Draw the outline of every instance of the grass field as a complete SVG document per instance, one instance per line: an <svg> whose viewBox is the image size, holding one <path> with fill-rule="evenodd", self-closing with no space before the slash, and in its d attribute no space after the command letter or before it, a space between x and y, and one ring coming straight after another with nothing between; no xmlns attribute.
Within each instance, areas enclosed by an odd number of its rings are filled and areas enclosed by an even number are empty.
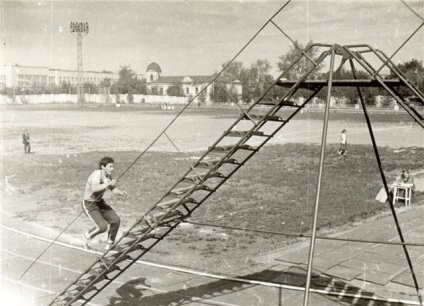
<svg viewBox="0 0 424 306"><path fill-rule="evenodd" d="M113 156L116 161L116 175L121 173L140 155L140 150L135 150L140 140L136 135L145 133L146 125L158 128L165 124L152 121L139 122L133 114L84 111L77 112L81 119L74 123L66 116L53 115L52 111L15 111L14 120L4 130L3 139L16 140L23 125L28 127L35 137L46 141L33 144L36 154L24 155L20 144L13 143L10 150L4 150L2 169L4 175L16 175L9 180L17 192L9 194L4 193L2 210L14 218L39 224L60 231L81 212L80 202L87 177L96 167L98 160L105 155ZM310 230L314 208L320 149L319 145L312 143L286 143L266 146L209 199L206 203L197 210L192 219L213 224L292 233L306 233ZM347 157L336 155L337 145L331 142L327 148L318 222L318 226L322 233L331 233L345 226L388 210L388 206L373 200L381 187L381 181L372 147L366 144L350 144ZM254 255L282 247L296 240L281 236L195 226L186 224L178 229L146 257L153 259L160 255L161 261L190 266L211 267L215 270L224 270L227 264L243 265ZM124 229L155 203L158 199L188 168L187 161L194 161L203 152L194 150L182 153L157 150L146 154L128 171L119 184L130 193L129 199L107 198L122 218ZM380 150L384 168L390 183L404 167L416 171L424 169L424 149L420 147L409 147L400 151L384 145ZM179 144L190 143L190 138L199 130L197 115L183 117L184 126L195 123L190 133L185 130L184 137L175 139ZM67 230L66 235L76 236L91 226L86 216L82 216ZM215 125L220 128L228 119L217 118L214 112L210 123L202 119L209 128ZM216 134L204 132L200 138L205 138L210 145ZM348 119L329 123L339 130L340 126L349 124ZM423 203L424 195L416 192L414 203ZM158 113L153 118L169 119L169 115ZM107 141L111 137L121 137L121 142ZM312 120L308 124L318 126L323 123ZM93 116L83 117L87 112L96 116L97 120ZM83 146L87 149L77 153L79 147ZM69 145L78 149L69 151ZM122 126L118 124L119 120L125 122ZM401 121L397 126L406 125Z"/></svg>

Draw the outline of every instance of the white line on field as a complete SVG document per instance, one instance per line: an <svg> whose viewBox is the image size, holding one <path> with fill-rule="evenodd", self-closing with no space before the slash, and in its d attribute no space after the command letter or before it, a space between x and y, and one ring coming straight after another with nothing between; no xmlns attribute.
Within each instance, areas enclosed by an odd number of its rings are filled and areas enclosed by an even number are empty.
<svg viewBox="0 0 424 306"><path fill-rule="evenodd" d="M247 284L286 289L297 291L304 291L306 288L296 286L286 285L264 281L251 280L235 277L217 274L173 266L162 264L160 264L139 260L135 262L135 263L179 272L223 280L227 280ZM392 303L401 303L415 305L420 305L419 302L388 298L382 298L378 296L367 296L369 295L362 296L361 292L357 293L335 292L331 292L328 288L327 290L311 288L308 290L311 292L341 297L356 298L367 300L380 301ZM0 224L0 227L13 232L26 236L70 248L85 252L102 254L104 253L89 250L64 243L62 243L20 231Z"/></svg>

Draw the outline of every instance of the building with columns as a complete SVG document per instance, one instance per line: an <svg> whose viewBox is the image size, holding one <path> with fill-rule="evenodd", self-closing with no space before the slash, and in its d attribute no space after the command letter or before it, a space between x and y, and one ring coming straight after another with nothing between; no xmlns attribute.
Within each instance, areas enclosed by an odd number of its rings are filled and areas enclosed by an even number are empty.
<svg viewBox="0 0 424 306"><path fill-rule="evenodd" d="M152 94L163 95L167 95L168 89L172 86L182 86L183 94L188 97L194 97L215 78L213 75L201 76L191 76L187 75L183 76L161 76L162 71L160 66L157 63L153 62L148 65L146 72L146 80L148 89ZM229 80L219 76L218 81L228 88L232 87L241 98L242 92L242 85L240 81L236 80ZM212 89L214 85L218 86L220 85L211 84L206 90L205 97L205 101L209 103Z"/></svg>

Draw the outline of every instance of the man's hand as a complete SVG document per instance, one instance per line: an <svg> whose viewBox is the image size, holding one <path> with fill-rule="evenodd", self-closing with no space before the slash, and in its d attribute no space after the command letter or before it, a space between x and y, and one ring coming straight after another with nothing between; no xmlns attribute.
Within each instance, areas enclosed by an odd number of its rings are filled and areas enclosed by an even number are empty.
<svg viewBox="0 0 424 306"><path fill-rule="evenodd" d="M112 180L107 179L106 181L105 179L105 184L106 182L108 187L109 186L113 187L117 184L117 180L116 179L112 179Z"/></svg>
<svg viewBox="0 0 424 306"><path fill-rule="evenodd" d="M129 197L128 196L127 192L125 191L123 191L119 194L125 198Z"/></svg>

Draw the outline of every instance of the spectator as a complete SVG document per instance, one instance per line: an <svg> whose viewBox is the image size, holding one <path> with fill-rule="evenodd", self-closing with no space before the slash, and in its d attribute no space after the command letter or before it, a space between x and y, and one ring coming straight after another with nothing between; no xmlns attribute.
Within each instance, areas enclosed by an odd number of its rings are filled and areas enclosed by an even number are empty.
<svg viewBox="0 0 424 306"><path fill-rule="evenodd" d="M24 133L22 135L23 142L24 146L24 150L25 154L30 154L31 152L30 141L30 137L27 129L25 129Z"/></svg>
<svg viewBox="0 0 424 306"><path fill-rule="evenodd" d="M394 194L393 193L394 187L397 185L406 185L411 187L411 190L413 194L416 188L413 177L410 175L408 170L403 170L401 176L397 177L394 183L390 185L389 191L393 199ZM376 198L376 200L381 201L379 202L384 203L386 202L388 197L384 188L381 188L381 189ZM404 197L406 191L401 189L397 191L399 196Z"/></svg>
<svg viewBox="0 0 424 306"><path fill-rule="evenodd" d="M414 178L410 175L409 170L405 170L407 169L403 170L401 176L397 177L394 183L392 184L391 189L392 191L394 185L411 185L411 189L412 193L414 193L416 188L414 180ZM401 192L404 192L402 189ZM403 196L402 193L401 196Z"/></svg>
<svg viewBox="0 0 424 306"><path fill-rule="evenodd" d="M339 150L336 152L340 155L346 155L347 153L347 130L343 129L342 132L341 137Z"/></svg>

